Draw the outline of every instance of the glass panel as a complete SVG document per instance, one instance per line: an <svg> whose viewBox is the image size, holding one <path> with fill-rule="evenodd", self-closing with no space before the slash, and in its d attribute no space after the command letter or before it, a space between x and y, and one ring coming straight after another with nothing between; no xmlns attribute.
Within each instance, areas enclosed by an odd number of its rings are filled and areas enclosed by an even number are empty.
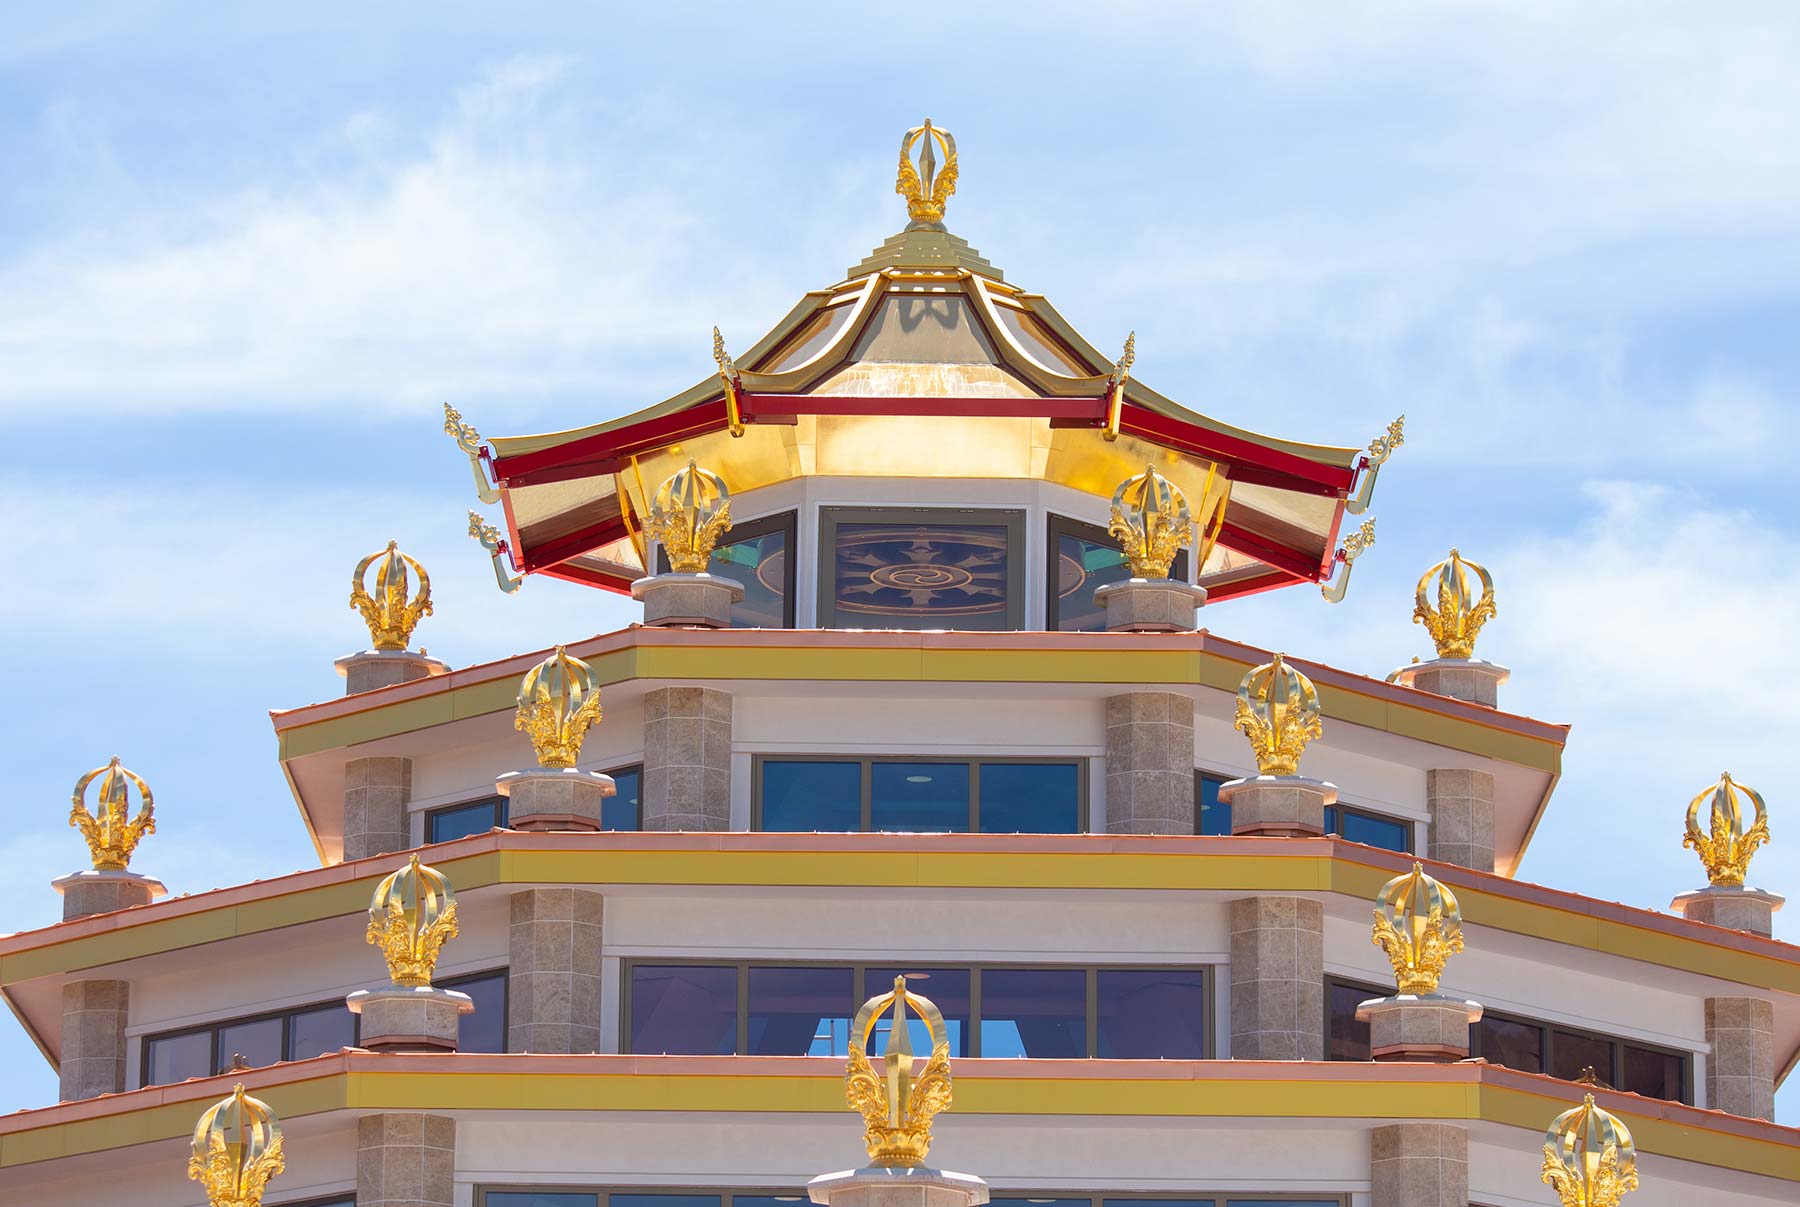
<svg viewBox="0 0 1800 1207"><path fill-rule="evenodd" d="M919 968L911 966L865 967L863 992L867 998L887 992L897 975L905 975L912 991L931 1000L942 1012L952 1056L969 1056L971 971L964 968ZM909 1017L909 1038L915 1055L928 1054L932 1048L929 1033L923 1021ZM872 1030L869 1051L876 1052L884 1050L891 1023L884 1017Z"/></svg>
<svg viewBox="0 0 1800 1207"><path fill-rule="evenodd" d="M788 551L787 522L784 517L781 523L767 531L739 536L716 547L710 567L712 572L741 583L745 590L744 599L730 608L730 621L733 628L788 628Z"/></svg>
<svg viewBox="0 0 1800 1207"><path fill-rule="evenodd" d="M1079 969L1035 969L995 968L982 970L980 1040L982 1057L1080 1058L1086 1056L1085 999L1086 973Z"/></svg>
<svg viewBox="0 0 1800 1207"><path fill-rule="evenodd" d="M1227 781L1222 777L1201 773L1197 777L1197 794L1199 798L1198 821L1198 833L1203 835L1228 836L1232 827L1231 805L1219 799L1219 789Z"/></svg>
<svg viewBox="0 0 1800 1207"><path fill-rule="evenodd" d="M979 771L979 830L984 833L1078 833L1080 825L1080 763L983 763Z"/></svg>
<svg viewBox="0 0 1800 1207"><path fill-rule="evenodd" d="M1407 852L1410 848L1411 828L1409 824L1387 818L1346 809L1343 813L1343 836L1348 840L1397 852Z"/></svg>
<svg viewBox="0 0 1800 1207"><path fill-rule="evenodd" d="M755 1195L734 1193L732 1197L732 1207L791 1207L795 1204L804 1204L809 1201L807 1195L803 1193L791 1195Z"/></svg>
<svg viewBox="0 0 1800 1207"><path fill-rule="evenodd" d="M1492 1016L1484 1016L1477 1024L1478 1048L1480 1055L1491 1063L1526 1072L1543 1073L1543 1029L1539 1026Z"/></svg>
<svg viewBox="0 0 1800 1207"><path fill-rule="evenodd" d="M1324 808L1323 827L1325 834L1338 834L1338 811L1336 806L1328 805Z"/></svg>
<svg viewBox="0 0 1800 1207"><path fill-rule="evenodd" d="M838 628L1010 630L1008 590L1010 570L1009 527L1001 523L838 523L835 538L832 624Z"/></svg>
<svg viewBox="0 0 1800 1207"><path fill-rule="evenodd" d="M599 1207L601 1197L593 1193L544 1192L532 1191L488 1191L485 1195L485 1207Z"/></svg>
<svg viewBox="0 0 1800 1207"><path fill-rule="evenodd" d="M800 366L824 349L840 331L856 308L853 303L845 303L831 308L813 317L800 334L793 338L780 355L761 371L771 373L786 371Z"/></svg>
<svg viewBox="0 0 1800 1207"><path fill-rule="evenodd" d="M277 1017L250 1022L223 1025L220 1029L217 1053L218 1067L215 1071L223 1073L232 1067L234 1056L241 1054L250 1067L262 1067L283 1060L283 1018Z"/></svg>
<svg viewBox="0 0 1800 1207"><path fill-rule="evenodd" d="M210 1029L185 1034L151 1039L148 1045L147 1082L153 1085L167 1084L212 1075L212 1033Z"/></svg>
<svg viewBox="0 0 1800 1207"><path fill-rule="evenodd" d="M892 296L878 303L852 355L852 361L899 363L991 364L996 360L984 332L972 318L967 298L935 294Z"/></svg>
<svg viewBox="0 0 1800 1207"><path fill-rule="evenodd" d="M1342 1200L1338 1198L1314 1199L1288 1199L1231 1199L1226 1201L1226 1207L1341 1207Z"/></svg>
<svg viewBox="0 0 1800 1207"><path fill-rule="evenodd" d="M720 1207L722 1198L718 1195L692 1194L614 1193L609 1196L609 1207Z"/></svg>
<svg viewBox="0 0 1800 1207"><path fill-rule="evenodd" d="M861 768L859 763L774 760L761 762L761 830L774 832L791 831L855 832L861 829Z"/></svg>
<svg viewBox="0 0 1800 1207"><path fill-rule="evenodd" d="M475 1008L473 1013L462 1017L457 1048L464 1052L506 1052L506 1007L507 985L505 972L496 972L468 979L447 982L442 986L466 994L472 999Z"/></svg>
<svg viewBox="0 0 1800 1207"><path fill-rule="evenodd" d="M1683 1101L1684 1059L1678 1054L1642 1048L1627 1044L1622 1047L1622 1090L1671 1101Z"/></svg>
<svg viewBox="0 0 1800 1207"><path fill-rule="evenodd" d="M1103 1200L1105 1207L1214 1207L1216 1200L1209 1198L1123 1198L1117 1199L1109 1198Z"/></svg>
<svg viewBox="0 0 1800 1207"><path fill-rule="evenodd" d="M1610 1087L1613 1074L1612 1061L1613 1043L1607 1040L1559 1030L1553 1032L1551 1075L1569 1081L1579 1080L1587 1067L1593 1068L1600 1081Z"/></svg>
<svg viewBox="0 0 1800 1207"><path fill-rule="evenodd" d="M1003 1204L1007 1207L1092 1207L1092 1200L1086 1197L1073 1199L1050 1198L994 1197L989 1200L993 1204Z"/></svg>
<svg viewBox="0 0 1800 1207"><path fill-rule="evenodd" d="M1097 973L1097 1058L1140 1059L1204 1059L1207 1010L1206 979L1204 969L1167 969L1145 970L1100 969Z"/></svg>
<svg viewBox="0 0 1800 1207"><path fill-rule="evenodd" d="M636 831L641 829L641 808L640 801L642 770L636 766L611 772L617 788L615 795L604 800L602 808L602 831Z"/></svg>
<svg viewBox="0 0 1800 1207"><path fill-rule="evenodd" d="M848 967L820 968L769 966L748 969L748 1053L752 1055L846 1055L852 1003L852 970Z"/></svg>
<svg viewBox="0 0 1800 1207"><path fill-rule="evenodd" d="M642 1054L732 1054L736 1047L737 993L737 968L729 966L639 965L631 969L631 1052Z"/></svg>
<svg viewBox="0 0 1800 1207"><path fill-rule="evenodd" d="M317 1008L295 1013L290 1020L288 1058L292 1060L307 1059L356 1045L356 1017L344 1005L335 1003Z"/></svg>
<svg viewBox="0 0 1800 1207"><path fill-rule="evenodd" d="M427 842L441 842L486 832L495 826L503 823L497 808L504 798L491 798L433 812L428 817Z"/></svg>
<svg viewBox="0 0 1800 1207"><path fill-rule="evenodd" d="M1045 368L1064 375L1081 377L1088 376L1090 371L1063 349L1058 341L1041 328L1035 319L1004 305L997 305L993 309L1029 357Z"/></svg>
<svg viewBox="0 0 1800 1207"><path fill-rule="evenodd" d="M1327 984L1327 1059L1334 1060L1366 1061L1373 1057L1369 1023L1356 1020L1356 1011L1361 1002L1382 996L1382 991L1331 982Z"/></svg>
<svg viewBox="0 0 1800 1207"><path fill-rule="evenodd" d="M876 762L871 770L871 829L878 832L967 832L969 828L969 765L957 763L912 763Z"/></svg>
<svg viewBox="0 0 1800 1207"><path fill-rule="evenodd" d="M1094 593L1099 587L1130 578L1130 570L1118 545L1066 532L1058 534L1055 574L1057 629L1061 631L1103 631L1106 627L1106 609L1094 600Z"/></svg>

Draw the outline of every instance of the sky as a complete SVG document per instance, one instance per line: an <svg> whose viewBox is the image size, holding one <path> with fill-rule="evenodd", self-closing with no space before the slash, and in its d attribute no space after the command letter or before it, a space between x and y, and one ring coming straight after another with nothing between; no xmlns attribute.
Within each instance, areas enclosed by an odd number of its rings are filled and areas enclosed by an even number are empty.
<svg viewBox="0 0 1800 1207"><path fill-rule="evenodd" d="M1562 780L1520 873L1525 879L1655 910L1704 879L1679 839L1687 800L1726 770L1768 795L1775 837L1752 882L1800 894L1800 793L1785 781L1800 705L1783 683L1800 656L1800 522L1787 489L1800 415L1800 8L1789 3L1445 2L1138 4L957 5L542 5L84 3L9 10L0 39L0 401L11 568L0 601L12 687L0 709L9 791L0 808L0 933L58 918L50 877L86 865L66 810L74 778L117 753L155 788L159 826L134 863L181 893L287 873L315 860L277 762L267 712L340 694L332 660L367 643L345 600L354 562L395 537L430 568L438 610L415 639L455 667L612 630L635 618L629 601L541 578L504 597L465 528L472 483L440 423L446 400L488 435L560 429L649 406L708 374L713 324L741 349L905 223L891 184L899 133L928 115L957 136L962 172L947 224L1103 348L1137 332L1137 378L1197 411L1274 435L1354 446L1406 414L1406 442L1380 478L1377 537L1340 606L1300 589L1207 607L1213 631L1377 676L1431 650L1410 617L1412 582L1453 544L1494 571L1500 608L1478 652L1513 669L1504 707L1573 726ZM52 1103L56 1080L16 1023L0 1017L0 1111ZM1800 941L1799 907L1777 918L1777 936ZM1777 1109L1800 1124L1800 1077Z"/></svg>

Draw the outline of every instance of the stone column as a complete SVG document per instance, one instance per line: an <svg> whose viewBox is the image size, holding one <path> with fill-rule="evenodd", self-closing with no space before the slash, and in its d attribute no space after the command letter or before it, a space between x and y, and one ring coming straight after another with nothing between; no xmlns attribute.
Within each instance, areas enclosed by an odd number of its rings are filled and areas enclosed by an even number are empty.
<svg viewBox="0 0 1800 1207"><path fill-rule="evenodd" d="M1238 1059L1319 1061L1324 1059L1324 1015L1323 910L1320 902L1298 897L1265 896L1236 899L1230 904L1230 996L1231 1058Z"/></svg>
<svg viewBox="0 0 1800 1207"><path fill-rule="evenodd" d="M403 757L369 757L349 760L344 768L344 857L346 861L406 850L412 846L408 813L411 790L411 760Z"/></svg>
<svg viewBox="0 0 1800 1207"><path fill-rule="evenodd" d="M453 1207L456 1124L450 1117L418 1113L384 1113L361 1116L357 1128L357 1178L356 1201L359 1207Z"/></svg>
<svg viewBox="0 0 1800 1207"><path fill-rule="evenodd" d="M84 870L52 881L52 887L63 896L63 921L68 921L148 904L167 894L166 886L153 878L125 870Z"/></svg>
<svg viewBox="0 0 1800 1207"><path fill-rule="evenodd" d="M1104 706L1107 832L1117 834L1194 834L1196 830L1195 803L1195 739L1193 699L1185 695L1162 692L1135 692L1107 697Z"/></svg>
<svg viewBox="0 0 1800 1207"><path fill-rule="evenodd" d="M1375 1128L1370 1131L1372 1207L1468 1207L1468 1140L1465 1128L1437 1123L1399 1123Z"/></svg>
<svg viewBox="0 0 1800 1207"><path fill-rule="evenodd" d="M601 893L581 889L545 888L516 891L510 898L508 1052L597 1053L600 1043L600 1002L603 898Z"/></svg>
<svg viewBox="0 0 1800 1207"><path fill-rule="evenodd" d="M1116 632L1189 632L1196 628L1197 611L1205 602L1206 592L1204 588L1168 579L1134 578L1103 585L1094 592L1094 600L1106 608L1108 630Z"/></svg>
<svg viewBox="0 0 1800 1207"><path fill-rule="evenodd" d="M424 651L403 651L367 650L338 659L333 664L346 681L346 695L354 695L379 688L445 674L448 669L444 663L427 655Z"/></svg>
<svg viewBox="0 0 1800 1207"><path fill-rule="evenodd" d="M672 687L652 690L645 694L644 765L642 788L643 829L650 831L723 831L730 828L730 763L732 736L732 694L702 687Z"/></svg>
<svg viewBox="0 0 1800 1207"><path fill-rule="evenodd" d="M359 1047L378 1052L455 1052L459 1046L461 1016L474 1012L473 1000L466 994L429 986L407 987L393 985L382 988L352 992L345 1001L349 1011L360 1016Z"/></svg>
<svg viewBox="0 0 1800 1207"><path fill-rule="evenodd" d="M989 1189L984 1180L970 1175L924 1167L898 1168L872 1167L823 1175L807 1184L810 1201L822 1207L978 1207L989 1202Z"/></svg>
<svg viewBox="0 0 1800 1207"><path fill-rule="evenodd" d="M1430 859L1486 872L1493 872L1495 867L1494 817L1495 781L1492 773L1470 769L1439 769L1427 771L1427 803L1431 815L1429 853Z"/></svg>
<svg viewBox="0 0 1800 1207"><path fill-rule="evenodd" d="M113 980L90 980L64 984L62 992L63 1015L60 1048L60 1099L66 1101L82 1100L126 1090L126 1028L129 1000L129 982Z"/></svg>
<svg viewBox="0 0 1800 1207"><path fill-rule="evenodd" d="M1689 920L1741 931L1766 938L1772 936L1774 915L1786 901L1781 896L1746 886L1710 886L1704 889L1682 894L1672 901L1672 909Z"/></svg>
<svg viewBox="0 0 1800 1207"><path fill-rule="evenodd" d="M1438 659L1426 662L1415 662L1394 672L1389 679L1404 686L1490 708L1497 707L1497 689L1510 678L1510 669L1495 664L1475 659Z"/></svg>
<svg viewBox="0 0 1800 1207"><path fill-rule="evenodd" d="M1773 1010L1772 1001L1759 998L1707 998L1704 1005L1705 1033L1712 1050L1707 1063L1707 1107L1740 1116L1768 1120L1774 1119L1774 1082L1775 1072Z"/></svg>
<svg viewBox="0 0 1800 1207"><path fill-rule="evenodd" d="M631 595L645 604L644 624L649 627L694 627L720 629L730 627L731 609L744 598L745 587L737 581L704 573L673 572L636 580L631 587Z"/></svg>

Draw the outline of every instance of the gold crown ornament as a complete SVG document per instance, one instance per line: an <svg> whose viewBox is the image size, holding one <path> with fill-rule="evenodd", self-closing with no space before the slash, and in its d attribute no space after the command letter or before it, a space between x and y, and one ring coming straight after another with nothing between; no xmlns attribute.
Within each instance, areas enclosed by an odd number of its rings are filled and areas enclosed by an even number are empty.
<svg viewBox="0 0 1800 1207"><path fill-rule="evenodd" d="M1434 643L1440 659L1472 659L1475 642L1484 624L1496 615L1495 593L1492 577L1484 567L1461 557L1457 549L1452 549L1448 558L1430 567L1420 579L1416 591L1415 622L1423 624ZM1429 601L1427 588L1434 575L1438 578L1437 602L1435 608ZM1481 593L1478 599L1472 590L1471 571L1481 584Z"/></svg>
<svg viewBox="0 0 1800 1207"><path fill-rule="evenodd" d="M361 612L376 650L397 651L406 649L418 621L433 612L428 575L418 561L398 550L397 542L390 540L385 549L363 558L354 569L349 606ZM366 571L377 559L376 590L373 596L365 588ZM408 603L409 568L419 579L418 594Z"/></svg>
<svg viewBox="0 0 1800 1207"><path fill-rule="evenodd" d="M865 1143L873 1167L888 1168L923 1167L930 1144L933 1118L951 1104L951 1078L948 1036L940 1010L929 999L906 990L904 976L896 976L893 990L865 1001L851 1026L846 1084L847 1105L861 1113L866 1124ZM907 1016L909 1006L925 1023L934 1046L922 1070L915 1072ZM880 1016L892 1005L892 1015L880 1071L875 1070L866 1053L868 1040Z"/></svg>
<svg viewBox="0 0 1800 1207"><path fill-rule="evenodd" d="M1757 791L1733 780L1728 772L1723 774L1718 784L1697 794L1688 807L1683 845L1697 851L1713 886L1735 887L1744 885L1749 863L1756 850L1770 840L1765 801ZM1698 823L1699 808L1710 796L1710 827L1703 832ZM1742 800L1747 798L1754 810L1754 822L1746 829Z"/></svg>
<svg viewBox="0 0 1800 1207"><path fill-rule="evenodd" d="M1542 1180L1558 1192L1562 1207L1616 1207L1626 1193L1639 1187L1631 1132L1620 1119L1596 1105L1594 1095L1586 1095L1583 1104L1559 1115L1546 1131Z"/></svg>
<svg viewBox="0 0 1800 1207"><path fill-rule="evenodd" d="M1373 942L1387 953L1394 970L1398 992L1404 995L1426 995L1435 993L1449 956L1464 950L1459 904L1451 890L1423 871L1422 863L1415 861L1412 872L1395 878L1382 888L1374 915Z"/></svg>
<svg viewBox="0 0 1800 1207"><path fill-rule="evenodd" d="M1235 724L1250 740L1260 775L1296 776L1298 761L1308 743L1322 734L1322 725L1316 688L1308 677L1287 664L1279 652L1271 662L1255 667L1242 678L1238 691Z"/></svg>
<svg viewBox="0 0 1800 1207"><path fill-rule="evenodd" d="M528 733L541 768L565 769L575 767L587 730L602 719L600 691L593 683L590 668L584 661L567 653L565 646L558 645L550 656L530 669L522 679L514 728Z"/></svg>
<svg viewBox="0 0 1800 1207"><path fill-rule="evenodd" d="M1148 465L1143 473L1121 482L1112 498L1109 534L1119 540L1134 577L1150 579L1167 579L1177 553L1191 544L1193 527L1185 494L1172 482Z"/></svg>
<svg viewBox="0 0 1800 1207"><path fill-rule="evenodd" d="M98 871L125 871L137 845L144 836L155 832L152 792L142 778L122 765L115 755L107 765L88 772L77 780L72 796L70 825L80 831L89 848L94 868ZM100 780L95 811L90 812L85 803L87 787L96 780ZM128 790L135 786L141 804L135 817L130 817Z"/></svg>
<svg viewBox="0 0 1800 1207"><path fill-rule="evenodd" d="M903 137L900 150L896 192L906 199L910 218L916 225L940 225L949 197L954 193L959 173L957 153L954 137L927 118L922 126L909 129ZM940 149L946 158L941 170L937 167L936 154ZM914 145L921 145L916 168L912 158Z"/></svg>
<svg viewBox="0 0 1800 1207"><path fill-rule="evenodd" d="M371 899L366 940L381 950L393 984L403 988L425 988L430 987L435 966L444 943L458 934L457 906L451 884L443 874L425 864L414 854L405 866L381 880Z"/></svg>
<svg viewBox="0 0 1800 1207"><path fill-rule="evenodd" d="M659 543L667 555L672 570L679 573L705 573L716 542L731 526L728 489L719 475L700 467L690 458L686 467L664 481L654 495L644 528L646 533Z"/></svg>
<svg viewBox="0 0 1800 1207"><path fill-rule="evenodd" d="M277 1116L267 1104L246 1094L242 1084L237 1084L232 1093L212 1106L201 1116L194 1130L188 1176L203 1185L210 1207L260 1207L268 1181L285 1169L282 1134Z"/></svg>

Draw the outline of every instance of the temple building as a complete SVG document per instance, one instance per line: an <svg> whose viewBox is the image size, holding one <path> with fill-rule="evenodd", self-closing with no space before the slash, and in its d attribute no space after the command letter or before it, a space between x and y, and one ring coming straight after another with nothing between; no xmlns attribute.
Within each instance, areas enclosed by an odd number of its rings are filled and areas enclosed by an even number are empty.
<svg viewBox="0 0 1800 1207"><path fill-rule="evenodd" d="M1669 842L1696 849L1695 882L1668 885L1669 912L1633 909L1515 876L1556 785L1569 728L1506 711L1504 666L1503 580L1457 550L1429 568L1391 623L1418 623L1419 659L1387 676L1331 666L1328 650L1254 648L1201 626L1219 601L1290 588L1340 601L1373 534L1377 475L1404 442L1399 420L1369 443L1294 443L1191 410L1136 379L1129 332L1093 344L944 225L960 173L954 138L930 121L903 136L897 186L909 223L753 342L696 333L696 384L638 412L566 432L489 438L448 407L444 425L475 480L469 528L504 591L595 589L641 600L641 625L454 669L415 648L434 606L427 570L379 531L345 553L371 647L338 660L346 694L273 712L279 759L320 866L271 880L171 897L155 878L156 831L200 824L116 758L79 778L70 814L92 865L56 880L64 921L0 939L0 993L60 1076L61 1101L0 1118L0 1203L22 1207L765 1207L805 1201L851 1207L1614 1207L1768 1207L1800 1201L1800 1131L1773 1123L1775 1089L1800 1058L1800 950L1770 937L1779 896L1754 886L1751 859L1771 833L1763 796L1730 778L1658 801Z"/></svg>

